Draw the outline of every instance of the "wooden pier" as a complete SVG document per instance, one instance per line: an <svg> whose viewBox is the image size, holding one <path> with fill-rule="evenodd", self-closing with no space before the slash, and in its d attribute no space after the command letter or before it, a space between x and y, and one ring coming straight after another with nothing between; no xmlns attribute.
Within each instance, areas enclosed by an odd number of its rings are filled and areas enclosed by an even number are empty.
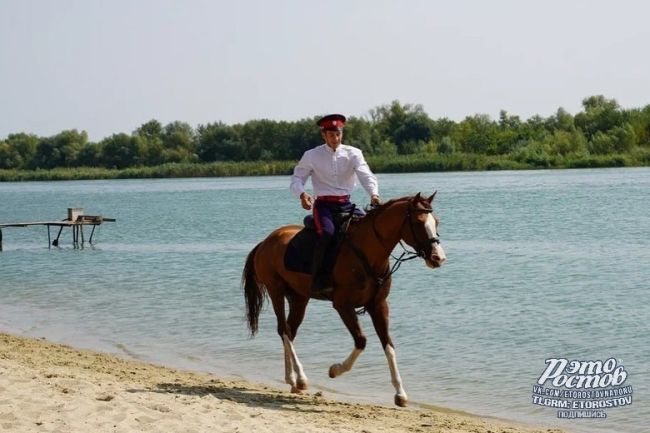
<svg viewBox="0 0 650 433"><path fill-rule="evenodd" d="M3 251L3 238L2 229L8 227L19 227L42 226L46 226L48 231L48 246L59 246L59 239L64 228L68 227L72 228L73 246L77 247L85 243L85 239L83 229L84 226L92 226L92 230L88 242L92 245L92 240L96 227L105 222L115 222L115 218L110 218L99 215L85 215L83 208L68 208L68 218L60 221L44 221L17 223L0 223L0 251ZM58 227L59 229L56 238L52 242L50 230L50 227Z"/></svg>

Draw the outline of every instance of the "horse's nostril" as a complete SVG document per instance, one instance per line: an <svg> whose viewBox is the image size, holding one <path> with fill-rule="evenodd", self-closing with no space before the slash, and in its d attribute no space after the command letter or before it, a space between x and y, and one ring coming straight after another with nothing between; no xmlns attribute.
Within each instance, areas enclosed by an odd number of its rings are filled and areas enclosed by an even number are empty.
<svg viewBox="0 0 650 433"><path fill-rule="evenodd" d="M436 254L432 254L431 257L431 261L434 262L441 264L445 262L446 261L446 257L441 257L440 255Z"/></svg>

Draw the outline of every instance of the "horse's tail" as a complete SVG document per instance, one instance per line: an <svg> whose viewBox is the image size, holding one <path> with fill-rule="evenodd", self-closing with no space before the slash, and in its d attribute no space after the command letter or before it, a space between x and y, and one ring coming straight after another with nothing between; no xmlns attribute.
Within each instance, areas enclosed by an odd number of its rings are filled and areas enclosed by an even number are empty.
<svg viewBox="0 0 650 433"><path fill-rule="evenodd" d="M256 275L254 261L255 255L261 243L260 242L248 255L242 275L241 284L245 297L247 308L247 314L248 326L251 333L251 337L255 335L258 329L258 317L264 303L266 292L264 285L259 282Z"/></svg>

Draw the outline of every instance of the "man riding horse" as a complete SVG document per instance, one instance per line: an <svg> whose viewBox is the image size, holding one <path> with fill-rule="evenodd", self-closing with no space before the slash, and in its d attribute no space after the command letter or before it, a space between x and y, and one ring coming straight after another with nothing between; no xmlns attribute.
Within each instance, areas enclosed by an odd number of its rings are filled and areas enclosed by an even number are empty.
<svg viewBox="0 0 650 433"><path fill-rule="evenodd" d="M360 149L342 143L343 130L346 120L345 116L338 114L331 114L321 118L317 123L325 143L305 152L298 164L294 169L290 187L293 194L300 198L302 207L306 210L313 210L314 220L319 237L313 256L311 293L316 294L328 294L333 290L331 277L332 263L327 258L328 249L332 246L335 232L334 215L350 211L354 208L349 199L355 185L355 174L371 198L371 204L375 205L380 204L377 179L370 169ZM316 197L315 201L304 189L305 183L311 175L313 190Z"/></svg>
<svg viewBox="0 0 650 433"><path fill-rule="evenodd" d="M356 361L366 347L366 338L359 323L357 311L360 307L369 314L386 356L395 393L395 404L405 407L409 401L398 369L395 347L389 333L389 307L387 299L391 288L393 274L401 262L420 256L429 268L436 269L447 260L437 232L438 220L433 211L435 192L427 198L419 194L393 199L382 205L379 200L377 180L370 170L359 149L341 144L345 116L339 115L328 115L318 121L325 143L306 152L295 169L291 184L291 192L300 197L303 208L314 210L315 224L320 235L312 277L300 270L288 268L286 260L293 240L305 229L299 225L289 225L277 228L251 250L247 257L242 274L242 286L246 304L248 325L252 336L258 331L259 317L266 298L270 299L277 321L277 332L282 340L284 351L285 382L290 385L292 392L302 392L308 388L308 380L294 345L297 333L305 315L306 308L311 299L329 299L354 340L354 348L346 359L329 367L328 374L333 379L351 370ZM346 213L355 209L349 200L354 187L355 174L370 195L372 204L377 205L362 219L350 226L338 252L340 259L331 265L326 260L326 252L335 232L334 215L342 210ZM414 249L412 253L404 253L390 266L390 255L397 244L402 242ZM305 181L311 176L316 201L304 190Z"/></svg>

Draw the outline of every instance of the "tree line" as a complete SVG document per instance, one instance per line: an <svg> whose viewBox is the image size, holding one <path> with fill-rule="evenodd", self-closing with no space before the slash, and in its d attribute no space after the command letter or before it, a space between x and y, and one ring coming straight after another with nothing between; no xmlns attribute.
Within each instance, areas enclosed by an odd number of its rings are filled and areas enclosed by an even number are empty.
<svg viewBox="0 0 650 433"><path fill-rule="evenodd" d="M496 120L485 114L475 114L457 122L446 118L431 119L421 105L403 104L398 101L371 109L368 117L350 117L345 127L344 142L362 149L366 155L397 160L406 155L470 155L503 156L512 161L536 167L553 166L552 161L558 158L581 158L642 153L641 164L650 165L650 105L640 108L624 109L615 100L599 95L585 98L582 102L582 110L574 115L561 108L547 118L536 115L524 120L503 110ZM287 161L299 159L304 151L323 143L313 117L292 122L265 120L255 120L233 125L217 122L193 127L179 120L163 126L157 119L146 122L130 134L116 133L98 142L89 142L86 131L66 130L50 137L41 137L25 132L10 134L0 141L0 169L31 170L84 167L116 169L158 166L171 163L203 163L257 161Z"/></svg>

